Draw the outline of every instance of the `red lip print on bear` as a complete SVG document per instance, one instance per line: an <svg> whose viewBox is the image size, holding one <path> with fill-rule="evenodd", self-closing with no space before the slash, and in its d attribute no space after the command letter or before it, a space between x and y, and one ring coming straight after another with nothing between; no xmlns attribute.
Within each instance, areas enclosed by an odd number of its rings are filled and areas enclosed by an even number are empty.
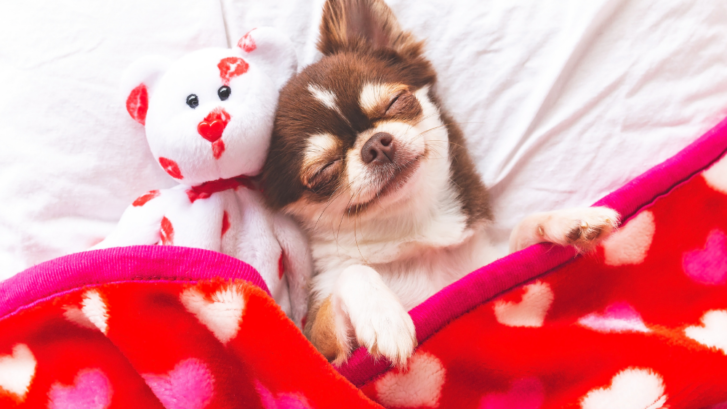
<svg viewBox="0 0 727 409"><path fill-rule="evenodd" d="M227 231L228 231L230 227L229 216L227 211L224 211L223 214L222 225L221 232L221 236L224 236Z"/></svg>
<svg viewBox="0 0 727 409"><path fill-rule="evenodd" d="M132 204L135 207L140 207L144 205L151 200L157 197L161 194L159 190L153 190L137 198Z"/></svg>
<svg viewBox="0 0 727 409"><path fill-rule="evenodd" d="M256 29L252 29L241 38L238 43L238 47L242 49L246 52L249 53L255 50L256 48L256 44L254 40L251 35L252 31Z"/></svg>
<svg viewBox="0 0 727 409"><path fill-rule="evenodd" d="M229 84L230 79L243 74L247 72L249 67L248 63L241 58L237 57L228 57L223 59L218 63L218 67L220 71L220 76L225 86Z"/></svg>
<svg viewBox="0 0 727 409"><path fill-rule="evenodd" d="M162 218L160 229L160 236L162 245L174 245L174 229L172 223L165 217Z"/></svg>
<svg viewBox="0 0 727 409"><path fill-rule="evenodd" d="M174 178L179 179L184 179L178 165L175 161L163 157L159 157L159 162L162 167L168 174Z"/></svg>
<svg viewBox="0 0 727 409"><path fill-rule="evenodd" d="M129 95L126 102L126 107L128 112L133 119L142 125L145 125L145 120L148 107L148 92L145 85L141 84L132 90Z"/></svg>
<svg viewBox="0 0 727 409"><path fill-rule="evenodd" d="M219 159L224 151L225 151L225 146L223 141L221 140L217 140L219 141L215 141L212 145L213 155L215 159Z"/></svg>

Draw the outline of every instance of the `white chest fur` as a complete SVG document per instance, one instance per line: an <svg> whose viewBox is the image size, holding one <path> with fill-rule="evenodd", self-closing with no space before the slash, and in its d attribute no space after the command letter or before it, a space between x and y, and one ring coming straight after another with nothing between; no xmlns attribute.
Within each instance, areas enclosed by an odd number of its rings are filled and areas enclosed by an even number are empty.
<svg viewBox="0 0 727 409"><path fill-rule="evenodd" d="M495 260L499 256L491 245L483 227L461 231L447 240L442 240L444 236L430 237L419 237L415 239L394 241L367 241L359 235L356 239L353 232L342 232L328 239L314 238L312 245L317 274L313 281L313 287L318 299L322 299L332 292L337 279L346 268L353 265L367 265L377 271L386 285L394 292L407 311L419 304L446 286L478 268Z"/></svg>

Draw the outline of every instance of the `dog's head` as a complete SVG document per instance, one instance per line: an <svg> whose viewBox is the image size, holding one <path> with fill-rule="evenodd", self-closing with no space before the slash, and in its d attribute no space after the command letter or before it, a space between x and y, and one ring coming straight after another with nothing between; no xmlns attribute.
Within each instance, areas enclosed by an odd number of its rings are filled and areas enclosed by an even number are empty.
<svg viewBox="0 0 727 409"><path fill-rule="evenodd" d="M385 214L389 217L438 202L442 206L454 206L478 219L487 215L486 204L465 204L465 196L485 196L484 188L475 173L458 129L441 111L432 90L436 78L432 65L423 57L423 44L401 29L390 9L380 0L328 0L325 4L318 47L324 57L290 80L281 93L270 152L263 173L265 192L271 205L297 215L304 223L329 221L338 225L363 221Z"/></svg>

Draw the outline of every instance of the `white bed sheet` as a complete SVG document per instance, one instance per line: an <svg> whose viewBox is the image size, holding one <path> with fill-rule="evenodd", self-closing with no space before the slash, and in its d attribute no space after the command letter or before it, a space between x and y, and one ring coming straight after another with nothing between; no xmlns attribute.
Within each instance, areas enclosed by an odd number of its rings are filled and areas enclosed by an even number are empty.
<svg viewBox="0 0 727 409"><path fill-rule="evenodd" d="M427 41L426 51L439 73L438 94L463 128L480 173L491 190L496 218L491 230L496 244L505 250L509 230L526 213L589 204L673 154L727 116L727 3L722 0L596 0L586 1L498 0L420 1L387 0L403 26ZM319 57L314 49L322 0L174 0L107 2L94 0L29 1L0 3L0 239L0 280L47 259L86 249L109 233L123 210L139 193L173 184L151 159L142 131L127 115L115 87L124 68L141 55L160 54L175 57L201 47L233 43L250 28L269 24L286 31L296 44L303 66Z"/></svg>

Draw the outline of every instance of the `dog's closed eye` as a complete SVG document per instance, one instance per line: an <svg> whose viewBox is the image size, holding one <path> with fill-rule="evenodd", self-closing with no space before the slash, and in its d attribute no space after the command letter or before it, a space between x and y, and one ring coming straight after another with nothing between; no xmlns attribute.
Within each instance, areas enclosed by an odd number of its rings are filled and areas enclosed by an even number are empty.
<svg viewBox="0 0 727 409"><path fill-rule="evenodd" d="M414 95L409 90L404 90L393 97L385 112L385 118L394 118L408 120L416 119L422 112L421 106Z"/></svg>
<svg viewBox="0 0 727 409"><path fill-rule="evenodd" d="M405 91L401 91L392 98L389 104L386 109L385 114L389 116L390 112L394 106L398 101L401 96L405 93Z"/></svg>
<svg viewBox="0 0 727 409"><path fill-rule="evenodd" d="M304 177L304 183L307 188L316 193L324 193L324 191L335 189L337 178L342 169L342 159L337 159L326 163L315 164L310 166Z"/></svg>
<svg viewBox="0 0 727 409"><path fill-rule="evenodd" d="M386 119L405 120L412 120L417 118L423 111L419 102L408 86L401 84L390 84L368 83L363 88L359 100L359 104L365 113L373 120Z"/></svg>

